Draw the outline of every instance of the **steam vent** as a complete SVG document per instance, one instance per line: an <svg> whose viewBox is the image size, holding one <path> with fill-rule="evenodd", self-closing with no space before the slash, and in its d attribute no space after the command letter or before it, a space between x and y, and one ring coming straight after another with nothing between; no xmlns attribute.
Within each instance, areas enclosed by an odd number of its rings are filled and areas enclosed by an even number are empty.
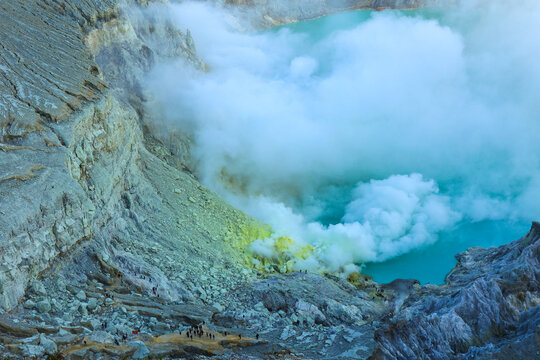
<svg viewBox="0 0 540 360"><path fill-rule="evenodd" d="M518 6L502 0L4 0L0 2L0 359L494 359L540 359L540 223L540 97L540 2L524 0Z"/></svg>

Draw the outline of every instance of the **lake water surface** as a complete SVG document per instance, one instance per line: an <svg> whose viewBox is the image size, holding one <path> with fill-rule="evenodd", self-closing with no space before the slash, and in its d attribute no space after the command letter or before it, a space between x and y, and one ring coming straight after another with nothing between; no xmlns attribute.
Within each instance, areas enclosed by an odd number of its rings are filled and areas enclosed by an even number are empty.
<svg viewBox="0 0 540 360"><path fill-rule="evenodd" d="M525 235L530 226L529 222L521 220L485 220L477 222L460 222L454 229L440 233L437 241L433 244L415 249L408 253L383 262L364 264L363 272L372 276L375 281L386 283L398 278L412 278L417 279L423 284L442 284L446 275L456 264L455 255L471 247L489 247L498 246L516 240ZM306 35L306 44L307 48L334 34L336 31L352 29L376 16L377 12L365 10L328 16L310 21L295 23L275 28L269 31L275 32L287 29L293 33ZM443 13L451 13L453 9L425 9L423 10L401 11L393 11L396 16L415 17L434 20L448 26L452 26L452 16L442 17Z"/></svg>

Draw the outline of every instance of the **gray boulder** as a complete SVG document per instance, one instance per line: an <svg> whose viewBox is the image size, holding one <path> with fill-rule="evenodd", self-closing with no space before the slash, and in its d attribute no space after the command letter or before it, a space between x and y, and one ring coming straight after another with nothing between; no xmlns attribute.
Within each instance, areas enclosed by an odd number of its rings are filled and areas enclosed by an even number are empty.
<svg viewBox="0 0 540 360"><path fill-rule="evenodd" d="M45 350L43 346L37 345L27 344L25 344L21 346L22 353L25 358L39 358L45 354Z"/></svg>
<svg viewBox="0 0 540 360"><path fill-rule="evenodd" d="M114 340L113 336L108 333L104 331L95 331L89 338L89 340L97 343L104 344L113 344Z"/></svg>
<svg viewBox="0 0 540 360"><path fill-rule="evenodd" d="M40 344L44 349L46 354L54 354L56 353L58 349L56 343L50 339L45 336L44 334L40 334L40 339L39 337Z"/></svg>
<svg viewBox="0 0 540 360"><path fill-rule="evenodd" d="M87 309L91 311L94 311L96 309L97 305L97 300L94 298L90 298L87 304Z"/></svg>
<svg viewBox="0 0 540 360"><path fill-rule="evenodd" d="M82 301L86 300L86 295L84 291L82 290L81 290L76 294L76 298L80 301Z"/></svg>
<svg viewBox="0 0 540 360"><path fill-rule="evenodd" d="M301 299L296 302L295 306L298 314L298 315L304 317L307 321L309 323L313 321L318 324L326 323L326 316L320 311L318 307Z"/></svg>
<svg viewBox="0 0 540 360"><path fill-rule="evenodd" d="M41 296L45 296L47 293L45 288L42 282L38 280L34 280L30 282L30 286L29 288L30 292L36 295Z"/></svg>
<svg viewBox="0 0 540 360"><path fill-rule="evenodd" d="M133 359L143 359L147 357L150 353L150 352L147 347L142 341L138 340L133 340L135 341L131 341L128 343L128 347L135 348L135 352L132 356Z"/></svg>
<svg viewBox="0 0 540 360"><path fill-rule="evenodd" d="M36 304L33 300L29 299L23 304L23 307L26 309L34 309L36 305Z"/></svg>
<svg viewBox="0 0 540 360"><path fill-rule="evenodd" d="M46 313L50 311L51 309L51 305L48 299L44 299L36 304L37 310L41 313Z"/></svg>

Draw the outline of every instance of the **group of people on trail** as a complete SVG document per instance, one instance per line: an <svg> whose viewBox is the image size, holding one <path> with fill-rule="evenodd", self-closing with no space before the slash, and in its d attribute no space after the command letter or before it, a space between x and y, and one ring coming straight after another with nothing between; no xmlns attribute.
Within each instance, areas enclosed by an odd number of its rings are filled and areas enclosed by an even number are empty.
<svg viewBox="0 0 540 360"><path fill-rule="evenodd" d="M189 329L188 329L185 334L188 339L193 340L194 336L200 338L205 337L212 340L215 340L215 334L204 330L203 326L205 323L203 320L203 323L199 325L195 326L193 326ZM258 332L255 336L256 340L259 340L259 335ZM225 337L229 335L227 331L225 331L223 335ZM242 337L242 334L238 334L238 337L241 341ZM182 335L182 331L180 331L180 335Z"/></svg>
<svg viewBox="0 0 540 360"><path fill-rule="evenodd" d="M205 322L203 320L202 324L196 326L192 326L185 332L185 336L192 341L196 337L201 338L205 337L211 340L216 340L216 333L211 333L208 329L204 329ZM122 333L117 330L114 340L115 345L118 346L122 343L126 342L129 338L128 334ZM151 283L151 278L144 275L135 271L134 270L133 275L143 280L147 280ZM104 290L104 297L114 300L114 295L107 290ZM152 295L159 297L159 294L157 293L158 285L152 287ZM101 325L102 330L106 330L108 327L107 321L103 321ZM132 331L132 335L139 335L141 329L140 327ZM230 335L226 330L223 335L226 337ZM103 304L104 306L109 305L104 298ZM258 341L260 337L258 333L254 336ZM241 340L242 338L242 334L238 334L238 339ZM181 336L184 332L180 330L179 332ZM83 345L87 345L86 339Z"/></svg>
<svg viewBox="0 0 540 360"><path fill-rule="evenodd" d="M205 332L201 324L197 326L193 326L189 329L186 332L186 337L191 339L192 341L194 335L199 337L200 339L204 336L210 339L215 340L215 334L213 334L208 331ZM180 331L180 334L182 334L182 331Z"/></svg>

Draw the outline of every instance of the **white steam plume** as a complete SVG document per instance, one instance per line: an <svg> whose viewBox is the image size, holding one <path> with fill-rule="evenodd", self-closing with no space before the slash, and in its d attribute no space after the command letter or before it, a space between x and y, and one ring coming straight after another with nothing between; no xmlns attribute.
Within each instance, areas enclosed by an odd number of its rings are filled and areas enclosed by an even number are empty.
<svg viewBox="0 0 540 360"><path fill-rule="evenodd" d="M251 249L264 257L274 257L278 236L291 236L299 247L309 244L315 249L312 257L297 261L295 267L349 272L364 261L382 261L436 240L438 232L448 230L461 221L471 222L489 219L534 219L540 216L540 121L538 113L540 106L540 2L528 0L516 5L500 0L467 2L461 9L450 9L437 21L395 13L373 13L370 19L351 29L330 32L315 42L306 35L283 30L254 33L236 32L226 11L204 3L184 3L170 7L170 14L180 28L190 28L200 53L211 69L207 74L188 69L183 63L158 65L148 77L148 86L155 99L149 110L161 112L167 124L190 132L194 140L193 154L202 181L248 213L272 225L276 235L256 241Z"/></svg>

